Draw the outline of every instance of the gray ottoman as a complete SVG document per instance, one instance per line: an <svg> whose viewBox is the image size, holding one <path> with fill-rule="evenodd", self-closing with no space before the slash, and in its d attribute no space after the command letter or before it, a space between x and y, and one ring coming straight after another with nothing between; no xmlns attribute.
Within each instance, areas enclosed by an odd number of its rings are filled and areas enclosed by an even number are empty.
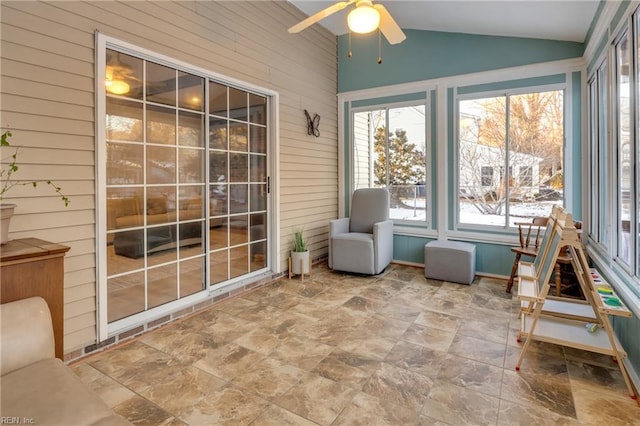
<svg viewBox="0 0 640 426"><path fill-rule="evenodd" d="M469 243L454 241L431 241L425 245L424 253L425 259L425 277L433 279L469 284L473 281L475 273L475 253L476 249L475 245Z"/></svg>

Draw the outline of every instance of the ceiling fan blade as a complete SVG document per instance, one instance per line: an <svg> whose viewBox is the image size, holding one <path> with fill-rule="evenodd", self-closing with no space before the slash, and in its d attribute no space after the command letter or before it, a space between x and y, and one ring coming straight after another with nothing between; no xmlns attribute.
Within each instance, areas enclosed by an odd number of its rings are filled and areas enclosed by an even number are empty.
<svg viewBox="0 0 640 426"><path fill-rule="evenodd" d="M380 23L379 27L381 31L390 44L396 44L400 43L406 39L406 35L404 33L384 6L380 4L375 4L373 7L379 12L380 16Z"/></svg>
<svg viewBox="0 0 640 426"><path fill-rule="evenodd" d="M344 1L336 3L329 7L324 9L309 17L288 29L288 33L297 33L325 18L343 9L349 5L355 2L355 0L348 1Z"/></svg>

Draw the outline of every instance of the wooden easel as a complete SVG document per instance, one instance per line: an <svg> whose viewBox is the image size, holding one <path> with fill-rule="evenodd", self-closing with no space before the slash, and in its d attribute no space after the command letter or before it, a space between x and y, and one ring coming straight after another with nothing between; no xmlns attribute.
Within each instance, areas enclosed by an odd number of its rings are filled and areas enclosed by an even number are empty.
<svg viewBox="0 0 640 426"><path fill-rule="evenodd" d="M624 306L611 287L603 283L596 286L571 215L560 209L556 209L552 212L539 254L534 263L522 262L518 267L518 297L521 301L521 326L517 341L527 338L515 367L519 370L531 341L536 340L599 353L614 357L620 369L631 398L637 400L637 395L622 360L627 356L614 332L608 316L632 317L632 313ZM571 263L587 302L564 299L556 299L548 297L550 286L549 281L553 266L556 262L559 252L562 247L567 247L571 256ZM614 298L619 301L620 306L612 306L610 298ZM602 295L599 291L603 292L611 294Z"/></svg>

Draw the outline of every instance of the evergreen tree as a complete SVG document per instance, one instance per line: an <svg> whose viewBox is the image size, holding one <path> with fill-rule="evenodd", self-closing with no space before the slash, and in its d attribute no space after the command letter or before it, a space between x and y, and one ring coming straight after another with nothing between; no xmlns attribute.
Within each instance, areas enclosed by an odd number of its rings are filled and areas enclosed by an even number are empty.
<svg viewBox="0 0 640 426"><path fill-rule="evenodd" d="M414 196L414 188L403 188L404 185L410 185L425 184L425 153L409 141L405 130L396 128L395 132L389 134L388 152L389 156L387 160L386 131L386 126L378 126L374 138L374 172L375 184L388 186L392 197L392 207L401 205L408 208L413 208L402 203L401 198ZM387 168L388 170L388 182L387 179ZM401 186L395 189L394 186Z"/></svg>

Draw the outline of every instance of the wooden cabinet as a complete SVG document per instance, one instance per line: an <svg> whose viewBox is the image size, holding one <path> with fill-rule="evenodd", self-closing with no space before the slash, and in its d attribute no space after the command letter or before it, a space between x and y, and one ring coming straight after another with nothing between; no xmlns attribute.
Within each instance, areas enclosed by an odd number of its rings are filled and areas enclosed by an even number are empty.
<svg viewBox="0 0 640 426"><path fill-rule="evenodd" d="M55 356L62 360L64 356L63 335L63 327L64 317L63 312L64 302L63 298L64 290L64 257L69 247L33 238L11 240L5 245L0 246L0 304L35 296L40 296L46 301L51 312L55 343Z"/></svg>

